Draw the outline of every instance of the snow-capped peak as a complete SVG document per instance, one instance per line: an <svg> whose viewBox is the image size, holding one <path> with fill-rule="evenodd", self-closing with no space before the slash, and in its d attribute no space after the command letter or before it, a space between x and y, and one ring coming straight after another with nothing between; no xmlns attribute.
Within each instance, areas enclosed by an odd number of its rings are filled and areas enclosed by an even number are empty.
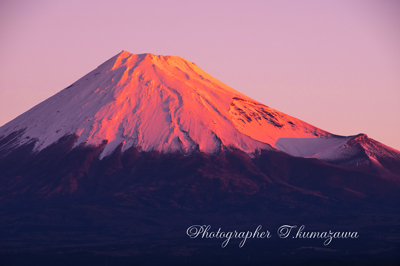
<svg viewBox="0 0 400 266"><path fill-rule="evenodd" d="M35 151L39 151L58 141L62 137L69 134L76 134L78 138L74 146L83 145L99 146L106 141L107 143L100 157L110 155L118 146L122 145L122 151L134 146L143 151L155 150L165 153L178 151L187 154L197 150L208 153L212 153L222 149L232 147L250 154L262 149L280 148L285 151L285 144L282 138L317 138L321 139L332 138L340 143L343 139L290 116L277 111L254 100L222 83L202 70L195 64L180 57L148 54L134 54L122 51L71 85L0 128L0 139L14 132L21 132L18 146L35 140Z"/></svg>

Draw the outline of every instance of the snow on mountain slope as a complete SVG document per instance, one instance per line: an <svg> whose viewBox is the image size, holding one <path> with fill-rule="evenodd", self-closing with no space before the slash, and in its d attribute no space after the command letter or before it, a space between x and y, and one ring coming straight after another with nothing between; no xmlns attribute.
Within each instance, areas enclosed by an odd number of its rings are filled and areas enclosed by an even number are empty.
<svg viewBox="0 0 400 266"><path fill-rule="evenodd" d="M358 151L358 155L351 157L354 161L352 165L358 170L363 169L370 172L373 172L381 176L394 177L397 182L400 183L400 152L396 150L370 138L364 134L360 134L348 142L341 148L337 154L337 157L343 157L337 161L340 164L344 164L351 165L349 161L345 161L346 157L340 155L348 153ZM358 157L358 160L354 160Z"/></svg>
<svg viewBox="0 0 400 266"><path fill-rule="evenodd" d="M35 142L34 152L42 150L66 135L75 133L78 137L74 147L81 145L99 146L106 140L107 144L99 157L107 156L122 144L122 152L133 146L142 151L179 152L186 154L198 150L209 153L232 147L251 154L263 149L278 149L295 156L312 157L328 160L339 155L341 147L354 138L337 136L322 130L300 120L282 113L264 105L229 87L211 76L192 63L180 57L145 54L136 55L123 51L71 85L0 128L0 141L7 142L0 149L10 148L31 142Z"/></svg>
<svg viewBox="0 0 400 266"><path fill-rule="evenodd" d="M327 137L324 136L320 138L279 138L275 144L278 149L294 156L301 157L308 157L322 159L320 160L332 159L347 142L355 138L357 136L343 137L339 136Z"/></svg>
<svg viewBox="0 0 400 266"><path fill-rule="evenodd" d="M230 105L229 113L231 114L232 120L238 130L243 133L259 141L270 144L275 147L278 139L283 138L309 138L334 137L334 135L313 126L300 120L275 110L262 104L256 102L238 98L235 97Z"/></svg>

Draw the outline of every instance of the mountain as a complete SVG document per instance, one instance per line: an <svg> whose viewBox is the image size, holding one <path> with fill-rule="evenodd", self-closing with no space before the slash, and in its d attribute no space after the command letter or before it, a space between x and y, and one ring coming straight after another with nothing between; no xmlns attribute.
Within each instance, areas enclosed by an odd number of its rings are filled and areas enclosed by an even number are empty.
<svg viewBox="0 0 400 266"><path fill-rule="evenodd" d="M352 258L397 259L398 243L388 233L382 237L386 227L397 225L400 199L400 152L361 134L346 137L333 134L271 108L233 89L212 77L193 63L180 57L145 54L136 55L122 51L71 85L0 128L0 213L3 224L3 240L0 249L10 265L21 255L32 256L43 264L43 258L69 258L77 254L86 260L94 254L102 254L115 260L121 256L134 256L146 261L160 256L177 266L176 258L192 258L191 265L237 263L238 250L215 251L215 242L194 242L185 236L185 229L193 224L213 224L241 230L265 222L272 227L285 223L303 223L324 229L334 228L364 230L364 239L356 249L350 240L332 249L341 256L350 249L355 252ZM277 246L272 244L268 260L258 246L253 246L252 256L259 262L282 259L287 252L301 258L327 257L319 247L311 248L305 242ZM232 260L220 262L227 254ZM39 247L42 253L33 256ZM212 262L205 260L212 253Z"/></svg>
<svg viewBox="0 0 400 266"><path fill-rule="evenodd" d="M107 144L100 158L111 154L122 142L122 151L136 145L140 151L155 150L164 153L179 151L188 155L196 150L208 153L212 153L227 147L233 147L250 154L262 149L272 148L279 137L307 137L330 136L332 135L301 121L271 109L232 89L210 76L194 64L180 57L160 56L149 54L134 55L123 51L65 89L1 128L0 135L4 137L11 133L20 132L21 136L18 145L35 142L34 152L41 151L68 133L78 135L75 147L81 144L94 146L98 146L105 140Z"/></svg>
<svg viewBox="0 0 400 266"><path fill-rule="evenodd" d="M73 147L81 145L100 146L104 141L108 142L100 155L100 159L111 154L121 144L123 152L133 146L142 151L157 151L163 153L177 152L188 154L199 151L211 154L224 149L235 148L251 155L263 149L277 149L294 156L317 158L328 162L355 163L366 161L389 175L400 174L397 169L381 167L379 163L381 157L400 160L400 152L368 139L366 135L345 137L335 135L268 107L236 91L207 74L194 64L180 57L166 56L157 56L150 54L135 55L123 51L65 89L0 128L0 138L3 142L2 149L3 155L18 146L34 142L33 152L39 152L66 135L75 134L77 138ZM362 145L367 142L372 144Z"/></svg>

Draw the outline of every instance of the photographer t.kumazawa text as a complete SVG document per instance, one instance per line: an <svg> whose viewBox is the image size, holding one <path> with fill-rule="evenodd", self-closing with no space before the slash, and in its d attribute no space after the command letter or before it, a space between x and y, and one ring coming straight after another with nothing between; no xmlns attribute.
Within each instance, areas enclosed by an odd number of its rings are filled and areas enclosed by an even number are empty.
<svg viewBox="0 0 400 266"><path fill-rule="evenodd" d="M271 238L272 236L269 230L262 231L262 225L258 225L256 229L252 231L242 231L234 230L225 232L220 228L216 231L211 231L211 225L192 225L185 231L190 238L203 238L210 239L214 238L219 239L224 239L221 245L224 249L229 243L231 239L241 239L238 247L242 248L248 239L257 239ZM358 232L334 231L330 230L321 232L317 231L305 231L305 225L301 225L297 230L292 230L297 228L297 225L282 225L277 230L278 237L283 239L287 238L298 239L309 239L318 238L325 239L322 245L326 246L330 244L334 238L350 238L355 239L359 237Z"/></svg>

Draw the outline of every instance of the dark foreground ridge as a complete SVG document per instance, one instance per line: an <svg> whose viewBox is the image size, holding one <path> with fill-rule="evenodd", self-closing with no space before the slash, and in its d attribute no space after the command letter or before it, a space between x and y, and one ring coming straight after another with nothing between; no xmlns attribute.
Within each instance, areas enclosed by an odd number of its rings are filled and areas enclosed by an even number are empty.
<svg viewBox="0 0 400 266"><path fill-rule="evenodd" d="M97 147L79 146L71 150L77 136L69 135L38 153L32 153L33 143L18 147L0 159L0 217L1 221L0 264L5 265L238 265L357 265L392 265L400 261L398 216L400 188L395 182L370 173L346 169L314 159L299 158L275 151L263 151L253 158L238 150L226 149L222 152L212 155L199 152L186 156L179 154L141 153L134 147L122 153L120 147L111 155L99 161L98 156L106 143ZM272 233L271 239L250 239L239 249L239 239L232 239L226 248L221 247L222 239L189 238L185 231L192 225L211 225L213 229L252 231L259 225ZM279 239L277 229L283 225L305 225L308 231L358 231L359 239L333 239L331 244L324 246L322 239Z"/></svg>

